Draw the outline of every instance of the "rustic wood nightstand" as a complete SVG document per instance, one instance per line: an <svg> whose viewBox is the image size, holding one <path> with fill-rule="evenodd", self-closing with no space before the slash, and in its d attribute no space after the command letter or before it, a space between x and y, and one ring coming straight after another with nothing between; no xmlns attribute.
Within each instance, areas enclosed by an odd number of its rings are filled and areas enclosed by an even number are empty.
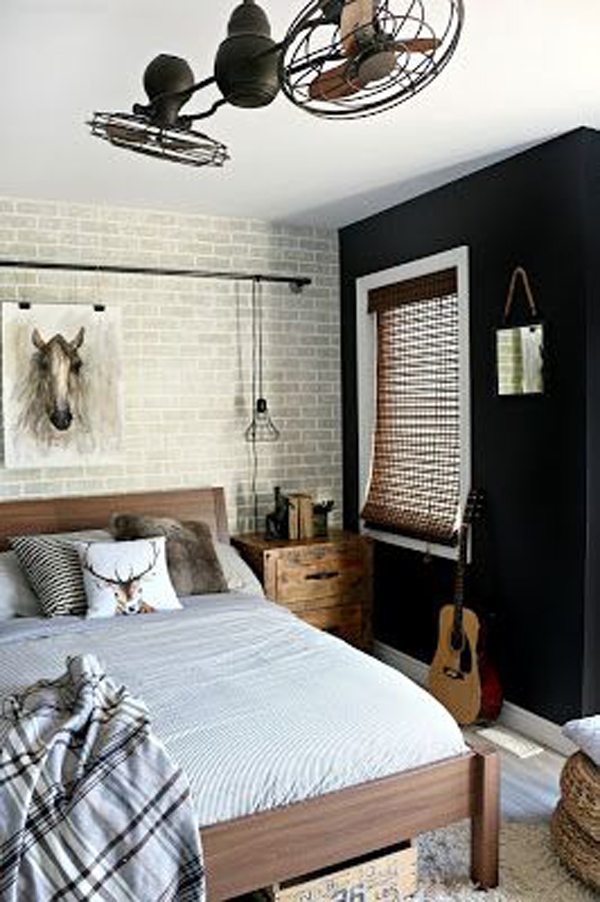
<svg viewBox="0 0 600 902"><path fill-rule="evenodd" d="M285 541L269 540L258 534L244 534L233 538L232 543L260 579L269 598L285 606L295 614L316 627L332 633L352 644L367 650L371 648L372 544L369 540L354 533L331 529L326 537Z"/></svg>

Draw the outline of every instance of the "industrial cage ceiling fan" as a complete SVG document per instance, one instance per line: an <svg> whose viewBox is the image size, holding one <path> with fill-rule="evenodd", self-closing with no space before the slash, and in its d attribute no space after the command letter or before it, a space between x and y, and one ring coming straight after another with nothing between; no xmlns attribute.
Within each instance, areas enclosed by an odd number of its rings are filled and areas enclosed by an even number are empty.
<svg viewBox="0 0 600 902"><path fill-rule="evenodd" d="M212 115L224 104L242 108L257 108L269 105L281 91L293 104L315 116L333 119L355 119L376 114L405 101L427 86L442 71L456 49L464 19L463 0L313 0L300 11L281 42L274 41L266 13L254 0L244 0L233 11L228 24L228 34L216 52L213 74L197 83L187 60L162 53L150 62L143 75L148 104L135 104L132 113L95 112L89 123L92 133L118 147L192 166L221 166L230 158L226 146L197 129L195 123ZM216 87L219 95L209 107L197 113L185 113L181 110L196 93Z"/></svg>

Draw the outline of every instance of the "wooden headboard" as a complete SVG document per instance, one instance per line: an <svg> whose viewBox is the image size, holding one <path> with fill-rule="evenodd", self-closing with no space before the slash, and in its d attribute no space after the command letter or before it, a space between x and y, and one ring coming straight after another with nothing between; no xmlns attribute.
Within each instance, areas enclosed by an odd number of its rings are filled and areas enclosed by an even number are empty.
<svg viewBox="0 0 600 902"><path fill-rule="evenodd" d="M169 516L182 520L202 520L208 523L217 539L229 542L229 535L223 488L217 487L209 488L159 491L122 494L5 501L0 502L0 550L7 550L9 536L74 531L93 528L107 528L110 516L113 512L125 512L158 516Z"/></svg>

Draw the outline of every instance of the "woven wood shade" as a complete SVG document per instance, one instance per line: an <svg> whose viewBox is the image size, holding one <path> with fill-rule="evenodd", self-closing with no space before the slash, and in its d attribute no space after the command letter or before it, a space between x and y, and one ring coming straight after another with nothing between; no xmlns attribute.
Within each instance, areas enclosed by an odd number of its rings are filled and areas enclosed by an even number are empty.
<svg viewBox="0 0 600 902"><path fill-rule="evenodd" d="M369 291L369 311L377 313L377 414L370 485L362 516L369 525L443 544L454 544L456 537L456 524L460 487L459 354L459 325L456 269L450 269Z"/></svg>

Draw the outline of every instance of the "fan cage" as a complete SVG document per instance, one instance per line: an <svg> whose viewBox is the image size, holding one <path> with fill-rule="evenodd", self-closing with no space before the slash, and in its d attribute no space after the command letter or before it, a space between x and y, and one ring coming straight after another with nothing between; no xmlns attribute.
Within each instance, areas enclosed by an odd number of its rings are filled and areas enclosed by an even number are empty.
<svg viewBox="0 0 600 902"><path fill-rule="evenodd" d="M221 168L230 157L227 147L222 143L201 132L188 128L158 128L142 117L126 113L96 112L88 123L93 135L107 141L115 146L145 155L195 167L211 166Z"/></svg>
<svg viewBox="0 0 600 902"><path fill-rule="evenodd" d="M348 97L323 99L309 97L310 84L321 74L348 60L347 82L353 86L351 61L344 50L339 25L327 23L322 14L322 0L314 0L307 4L292 23L286 35L280 61L280 79L283 92L288 99L303 110L321 118L338 119L359 119L390 109L415 96L436 78L451 59L459 40L464 20L464 0L379 0L375 4L374 20L383 34L398 43L416 38L434 38L439 42L436 49L425 53L398 50L396 68L387 78L366 85Z"/></svg>

